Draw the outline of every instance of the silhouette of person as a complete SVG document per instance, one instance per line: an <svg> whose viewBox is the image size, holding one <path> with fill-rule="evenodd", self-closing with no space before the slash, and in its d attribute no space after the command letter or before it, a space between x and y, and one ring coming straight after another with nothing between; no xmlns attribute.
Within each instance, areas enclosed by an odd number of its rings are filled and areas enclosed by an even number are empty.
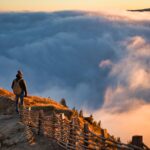
<svg viewBox="0 0 150 150"><path fill-rule="evenodd" d="M18 113L19 112L18 105L19 104L20 104L21 108L23 108L24 98L25 97L27 97L27 88L25 80L23 78L23 74L19 69L16 75L16 79L13 80L11 88L12 88L14 93L16 96L16 112ZM20 99L20 103L19 103L19 99Z"/></svg>

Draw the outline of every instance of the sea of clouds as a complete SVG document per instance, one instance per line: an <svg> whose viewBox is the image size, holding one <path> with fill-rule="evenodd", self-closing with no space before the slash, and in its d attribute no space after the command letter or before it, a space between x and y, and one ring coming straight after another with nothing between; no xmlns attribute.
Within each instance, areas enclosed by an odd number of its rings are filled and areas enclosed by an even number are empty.
<svg viewBox="0 0 150 150"><path fill-rule="evenodd" d="M93 113L97 121L102 119L102 125L110 130L114 134L121 137L125 142L134 134L142 134L146 143L150 144L150 68L150 24L149 13L125 12L93 12L71 11L60 11L62 12L40 13L29 13L24 12L20 13L0 13L0 86L10 90L11 83L15 76L18 69L22 70L28 86L29 94L34 94L53 98L58 101L62 98L66 99L69 106L72 107L83 108L87 114Z"/></svg>

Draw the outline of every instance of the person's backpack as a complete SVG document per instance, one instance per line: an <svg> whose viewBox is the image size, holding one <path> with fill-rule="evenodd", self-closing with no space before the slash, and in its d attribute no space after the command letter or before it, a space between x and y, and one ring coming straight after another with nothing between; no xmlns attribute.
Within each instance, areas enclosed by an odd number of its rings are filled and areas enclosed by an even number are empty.
<svg viewBox="0 0 150 150"><path fill-rule="evenodd" d="M18 80L14 80L13 91L15 95L20 95L22 91L22 90L19 83L20 83L21 80L16 81Z"/></svg>

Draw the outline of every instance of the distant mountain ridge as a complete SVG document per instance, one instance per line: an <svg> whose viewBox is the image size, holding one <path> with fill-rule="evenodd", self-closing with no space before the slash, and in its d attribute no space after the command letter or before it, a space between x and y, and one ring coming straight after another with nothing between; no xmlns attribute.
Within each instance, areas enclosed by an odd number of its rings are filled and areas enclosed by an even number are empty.
<svg viewBox="0 0 150 150"><path fill-rule="evenodd" d="M150 8L144 8L146 9L141 9L133 10L129 10L127 11L132 11L145 12L150 12Z"/></svg>

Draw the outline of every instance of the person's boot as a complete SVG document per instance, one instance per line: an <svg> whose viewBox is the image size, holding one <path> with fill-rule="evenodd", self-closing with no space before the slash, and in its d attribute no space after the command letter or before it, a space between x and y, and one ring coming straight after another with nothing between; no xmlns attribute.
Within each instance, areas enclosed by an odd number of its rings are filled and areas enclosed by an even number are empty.
<svg viewBox="0 0 150 150"><path fill-rule="evenodd" d="M18 108L16 108L16 113L19 114Z"/></svg>

